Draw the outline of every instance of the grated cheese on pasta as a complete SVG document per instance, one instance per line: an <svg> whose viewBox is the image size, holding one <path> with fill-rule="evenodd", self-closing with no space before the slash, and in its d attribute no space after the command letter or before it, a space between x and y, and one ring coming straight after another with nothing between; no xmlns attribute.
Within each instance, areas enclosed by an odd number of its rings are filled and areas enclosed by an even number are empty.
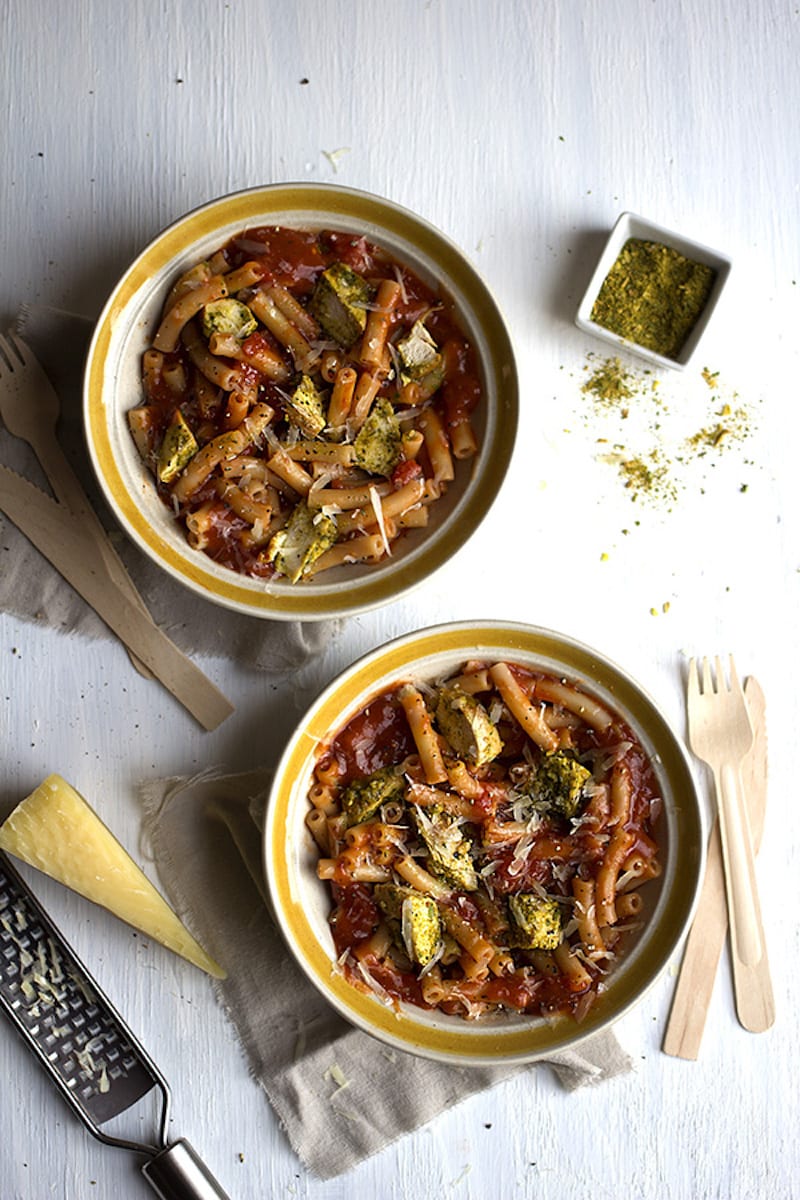
<svg viewBox="0 0 800 1200"><path fill-rule="evenodd" d="M369 488L369 493L370 499L383 544L385 553L390 557L392 553L390 543L387 535L380 497L376 487L372 484Z"/></svg>

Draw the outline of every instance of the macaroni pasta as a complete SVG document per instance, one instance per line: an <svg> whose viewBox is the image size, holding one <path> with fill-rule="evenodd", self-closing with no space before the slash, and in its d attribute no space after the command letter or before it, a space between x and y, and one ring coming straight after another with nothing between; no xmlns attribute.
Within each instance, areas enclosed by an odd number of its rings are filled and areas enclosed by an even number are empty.
<svg viewBox="0 0 800 1200"><path fill-rule="evenodd" d="M385 558L405 531L427 526L428 506L437 502L479 445L472 417L482 398L475 353L459 329L452 303L429 288L413 271L361 236L263 226L242 232L204 262L189 269L172 286L142 363L143 399L127 416L139 454L153 473L159 493L184 528L191 545L232 570L261 578L282 577L297 584L337 565ZM267 467L238 476L235 488L220 486L238 458ZM270 415L254 423L253 413Z"/></svg>
<svg viewBox="0 0 800 1200"><path fill-rule="evenodd" d="M659 873L654 826L660 804L655 773L634 733L618 715L575 684L507 662L468 662L448 679L431 683L405 679L376 697L318 750L307 823L319 851L318 875L332 888L331 926L338 964L354 987L373 990L381 999L435 1008L470 1019L504 1008L539 1015L569 1012L579 1021L603 990L604 978L621 952L626 932L643 920L642 886Z"/></svg>

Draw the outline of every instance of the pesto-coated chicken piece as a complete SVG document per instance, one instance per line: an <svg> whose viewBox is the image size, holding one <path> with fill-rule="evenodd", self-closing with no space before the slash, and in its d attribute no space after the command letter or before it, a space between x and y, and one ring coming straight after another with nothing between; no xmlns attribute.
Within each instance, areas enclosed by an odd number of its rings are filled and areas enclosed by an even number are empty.
<svg viewBox="0 0 800 1200"><path fill-rule="evenodd" d="M405 779L394 767L390 766L378 770L366 778L355 780L346 786L340 797L341 806L349 827L371 818L383 804L390 800L402 800L405 792Z"/></svg>
<svg viewBox="0 0 800 1200"><path fill-rule="evenodd" d="M529 949L551 950L557 948L562 939L562 926L560 909L558 903L531 893L520 893L509 897L508 908L510 917L509 940L513 946Z"/></svg>
<svg viewBox="0 0 800 1200"><path fill-rule="evenodd" d="M344 263L337 262L331 265L319 276L309 304L309 309L327 335L344 348L350 348L364 332L367 318L367 306L372 302L373 290L366 280Z"/></svg>
<svg viewBox="0 0 800 1200"><path fill-rule="evenodd" d="M389 477L399 461L401 453L402 437L400 426L391 403L386 398L380 398L374 404L354 442L355 460L358 466L372 474Z"/></svg>
<svg viewBox="0 0 800 1200"><path fill-rule="evenodd" d="M232 336L241 341L255 332L258 326L257 320L248 306L235 298L228 297L209 302L202 309L202 329L205 336L209 339L214 333Z"/></svg>
<svg viewBox="0 0 800 1200"><path fill-rule="evenodd" d="M308 507L305 503L299 503L292 513L285 527L274 534L269 543L267 553L277 572L287 577L292 583L296 583L305 575L316 560L337 541L337 527L334 519Z"/></svg>
<svg viewBox="0 0 800 1200"><path fill-rule="evenodd" d="M475 891L478 887L478 878L472 858L472 842L466 835L459 819L436 806L426 807L411 805L409 809L416 828L426 848L428 855L428 867L431 872L452 888L465 891Z"/></svg>
<svg viewBox="0 0 800 1200"><path fill-rule="evenodd" d="M401 932L404 945L411 960L423 967L434 958L441 942L442 926L437 903L433 898L416 892L404 900L402 905Z"/></svg>
<svg viewBox="0 0 800 1200"><path fill-rule="evenodd" d="M376 883L373 890L373 896L385 918L389 921L399 921L401 917L403 901L410 895L419 894L416 890L409 886L392 883Z"/></svg>
<svg viewBox="0 0 800 1200"><path fill-rule="evenodd" d="M533 799L542 807L568 818L576 816L583 801L585 787L592 777L591 772L572 755L564 751L556 751L543 756L532 778L530 788Z"/></svg>
<svg viewBox="0 0 800 1200"><path fill-rule="evenodd" d="M306 438L316 438L326 426L326 414L323 396L309 375L303 374L298 384L285 404L286 416L290 423L296 426Z"/></svg>
<svg viewBox="0 0 800 1200"><path fill-rule="evenodd" d="M401 383L414 382L419 386L422 398L427 399L436 391L443 381L445 374L443 357L430 333L421 319L415 322L407 336L397 342L396 349L400 367Z"/></svg>
<svg viewBox="0 0 800 1200"><path fill-rule="evenodd" d="M399 937L410 959L424 967L436 954L442 938L442 925L437 904L434 899L410 887L391 884L376 884L374 891L374 896L386 919L392 933Z"/></svg>
<svg viewBox="0 0 800 1200"><path fill-rule="evenodd" d="M475 697L465 692L457 684L440 688L435 715L438 728L457 755L473 767L480 766L493 760L502 750L502 740L486 709Z"/></svg>
<svg viewBox="0 0 800 1200"><path fill-rule="evenodd" d="M193 433L179 409L175 414L163 437L158 453L157 476L162 483L171 483L188 464L198 451L198 444Z"/></svg>

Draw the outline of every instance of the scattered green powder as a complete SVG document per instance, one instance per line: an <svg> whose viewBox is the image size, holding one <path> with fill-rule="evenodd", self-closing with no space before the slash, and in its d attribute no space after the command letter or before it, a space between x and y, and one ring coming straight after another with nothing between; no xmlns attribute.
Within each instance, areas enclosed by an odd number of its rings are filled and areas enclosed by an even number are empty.
<svg viewBox="0 0 800 1200"><path fill-rule="evenodd" d="M589 375L580 388L602 426L592 425L597 434L598 460L615 466L630 500L671 509L690 477L687 473L694 461L725 452L730 447L745 440L752 432L752 412L741 402L737 393L730 393L731 402L725 402L718 372L704 368L700 374L713 395L713 408L703 401L703 393L698 393L703 425L687 434L686 425L692 430L692 408L670 401L659 380L648 370L626 366L618 357L601 358L590 352L583 370ZM739 490L748 490L745 483Z"/></svg>
<svg viewBox="0 0 800 1200"><path fill-rule="evenodd" d="M633 238L625 243L602 285L591 311L591 320L628 341L668 358L676 359L707 302L715 279L715 272L710 266L693 261L663 243Z"/></svg>
<svg viewBox="0 0 800 1200"><path fill-rule="evenodd" d="M655 468L649 465L640 457L622 460L620 464L620 473L625 481L625 486L637 492L644 490L651 491L656 480L663 477L664 467Z"/></svg>
<svg viewBox="0 0 800 1200"><path fill-rule="evenodd" d="M621 400L632 398L635 393L634 382L630 372L624 367L619 358L607 358L595 367L581 390L592 395L596 399L605 403L614 404Z"/></svg>
<svg viewBox="0 0 800 1200"><path fill-rule="evenodd" d="M645 456L624 457L617 460L619 473L626 489L631 491L633 501L643 496L652 501L669 503L677 499L677 485L670 473L670 464L663 457L660 451L654 448Z"/></svg>
<svg viewBox="0 0 800 1200"><path fill-rule="evenodd" d="M651 404L660 405L659 395L660 381L647 369L634 369L625 365L618 357L600 358L589 352L584 370L590 372L588 379L582 384L581 391L592 399L597 408L617 409L623 418L628 417L630 406L627 401L645 398Z"/></svg>
<svg viewBox="0 0 800 1200"><path fill-rule="evenodd" d="M686 440L686 445L692 450L701 452L707 449L723 449L732 443L744 440L751 431L749 415L744 407L733 407L726 403L715 415L717 419L712 423L700 429Z"/></svg>

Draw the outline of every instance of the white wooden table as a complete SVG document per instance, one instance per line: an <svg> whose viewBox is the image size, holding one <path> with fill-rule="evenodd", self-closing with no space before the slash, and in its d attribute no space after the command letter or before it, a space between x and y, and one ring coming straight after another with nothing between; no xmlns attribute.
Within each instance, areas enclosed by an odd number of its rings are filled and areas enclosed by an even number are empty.
<svg viewBox="0 0 800 1200"><path fill-rule="evenodd" d="M266 1100L250 1080L234 1036L204 977L47 880L36 880L40 893L173 1083L176 1133L190 1137L234 1198L265 1196L578 1200L584 1197L787 1197L798 1194L796 962L798 958L796 781L798 541L797 498L800 236L798 204L800 13L789 0L660 0L328 0L58 0L6 0L0 8L4 128L0 321L6 325L21 302L39 301L96 316L119 271L163 225L204 200L237 188L287 179L333 181L386 195L438 225L471 256L503 308L519 357L523 401L518 450L501 499L484 526L448 568L409 599L356 620L288 688L221 658L201 663L237 705L237 713L213 735L203 734L169 698L135 674L118 643L80 640L3 615L0 638L4 804L21 797L55 769L96 801L127 846L138 844L137 781L222 764L230 769L255 766L288 735L294 715L341 666L386 638L441 619L499 616L552 626L593 644L632 671L682 733L685 654L735 652L742 673L756 675L767 693L771 751L770 800L759 874L772 954L779 1019L767 1035L748 1035L735 1022L727 963L722 966L698 1063L675 1061L659 1051L675 977L668 973L617 1030L636 1071L599 1087L568 1094L542 1069L477 1096L343 1177L324 1183L307 1174L288 1147ZM632 435L640 415L599 414L581 390L592 345L571 324L604 234L627 208L729 253L735 264L729 290L691 370L661 377L664 449L679 487L673 503L634 500L597 440ZM2 1200L150 1195L130 1156L102 1148L84 1133L11 1031L0 1029L3 1130L0 1152ZM719 402L745 409L749 438L678 464L680 420L698 431L714 398L699 376L702 366L719 373Z"/></svg>

